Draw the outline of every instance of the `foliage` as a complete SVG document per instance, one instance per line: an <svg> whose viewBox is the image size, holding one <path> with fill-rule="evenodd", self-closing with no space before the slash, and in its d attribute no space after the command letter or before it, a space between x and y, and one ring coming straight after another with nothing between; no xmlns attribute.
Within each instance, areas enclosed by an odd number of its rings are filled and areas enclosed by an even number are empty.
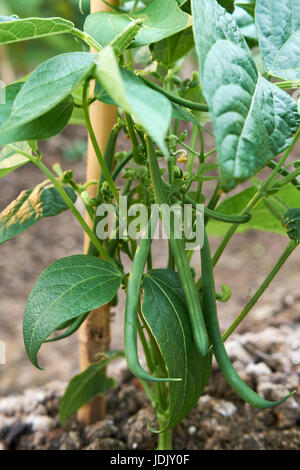
<svg viewBox="0 0 300 470"><path fill-rule="evenodd" d="M210 378L212 358L214 354L227 381L244 400L259 408L268 408L282 402L270 402L261 398L242 381L231 365L223 342L251 309L299 243L299 162L292 162L291 154L300 134L297 106L288 90L299 87L298 53L300 13L295 0L276 1L276 16L272 15L271 0L220 1L212 0L144 0L140 2L123 1L109 12L88 15L82 30L72 16L41 18L33 14L41 2L21 2L27 12L22 19L4 12L0 24L0 44L16 48L29 41L67 36L83 47L77 51L68 48L44 61L23 80L6 86L6 101L0 108L0 179L31 161L46 175L47 181L32 189L26 190L0 214L1 244L43 219L70 209L90 239L88 254L68 256L52 263L37 280L28 299L24 320L24 338L27 354L34 365L39 367L37 355L43 343L62 339L74 333L92 310L115 300L121 287L126 290L125 325L125 352L110 352L71 381L61 403L60 414L62 422L94 396L109 391L116 383L105 375L104 366L124 354L130 369L141 381L157 416L160 448L171 448L171 431L196 404ZM217 301L230 301L231 287L224 284L221 295L215 292L213 270L233 235L250 229L268 231L285 237L288 245L270 273L223 338L218 323ZM51 170L44 163L38 142L58 134L69 124L85 124L102 170L95 198L89 197L88 186L95 183L78 184L71 171L64 173L57 165ZM182 224L173 224L176 214L172 212L168 235L168 265L152 269L151 240L158 216L148 213L155 203L165 208L190 206L189 224L193 229L198 222L201 203L202 228L201 253L202 276L197 279L190 262L196 251ZM90 105L97 100L118 106L118 122L111 132L105 153L101 153L89 114ZM181 79L181 63L193 49L197 55L200 68L187 79ZM99 209L104 202L114 208L116 226L108 238L100 236L99 227L108 227L109 221ZM140 241L124 232L121 195L127 198L129 219L140 236ZM123 131L131 143L130 151L116 153L116 144ZM92 230L74 204L78 196L93 222ZM224 238L211 256L207 234ZM137 345L138 335L145 353L147 371L141 367ZM147 211L146 222L137 217L136 203L143 204ZM121 254L132 262L131 272L124 271ZM206 135L215 140L216 148L208 150ZM208 199L207 180L216 186ZM90 80L96 80L95 91L90 95ZM264 68L257 69L258 56L262 57ZM147 62L135 63L142 55Z"/></svg>

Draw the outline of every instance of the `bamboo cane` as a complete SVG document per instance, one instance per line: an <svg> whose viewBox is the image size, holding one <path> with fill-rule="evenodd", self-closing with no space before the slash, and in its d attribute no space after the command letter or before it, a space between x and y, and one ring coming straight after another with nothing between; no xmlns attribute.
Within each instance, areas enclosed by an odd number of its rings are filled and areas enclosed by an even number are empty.
<svg viewBox="0 0 300 470"><path fill-rule="evenodd" d="M95 354L102 352L108 351L110 347L110 314L109 303L91 313L80 329L79 334L79 346L80 368L83 372L95 359ZM117 116L117 111L115 107L99 102L95 102L91 107L90 111L91 115L91 121L101 150L103 154L112 128L116 122ZM86 424L90 424L104 418L106 410L106 405L105 396L100 396L95 398L88 404L81 408L78 412L78 420ZM88 147L87 166L87 181L98 179L100 174L100 167L92 145L89 139ZM100 0L91 0L91 13L98 11L110 11L110 7ZM91 186L89 190L91 197L95 197L95 186ZM84 245L84 250L87 251L89 240L85 236ZM117 5L119 0L108 0L112 4Z"/></svg>

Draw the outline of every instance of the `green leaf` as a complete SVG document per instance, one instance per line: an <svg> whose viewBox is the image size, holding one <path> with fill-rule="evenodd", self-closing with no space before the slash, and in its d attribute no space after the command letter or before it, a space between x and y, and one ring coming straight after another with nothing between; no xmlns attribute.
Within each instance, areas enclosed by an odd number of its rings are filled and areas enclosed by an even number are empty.
<svg viewBox="0 0 300 470"><path fill-rule="evenodd" d="M233 16L238 26L240 31L245 38L248 42L249 46L252 47L258 43L258 39L256 26L252 15L243 8L236 6Z"/></svg>
<svg viewBox="0 0 300 470"><path fill-rule="evenodd" d="M14 100L21 89L24 83L18 83L7 87L6 88L6 104L0 106L0 145L4 145L27 140L43 140L54 136L61 132L68 123L72 115L74 103L72 96L69 96L48 112L30 122L11 128L7 128L6 124L13 110Z"/></svg>
<svg viewBox="0 0 300 470"><path fill-rule="evenodd" d="M24 85L16 96L11 113L1 128L1 132L6 132L33 121L38 118L44 115L65 100L78 85L90 74L94 64L95 56L94 54L78 52L61 54L41 64L28 78Z"/></svg>
<svg viewBox="0 0 300 470"><path fill-rule="evenodd" d="M158 345L166 365L168 377L182 377L182 382L169 382L169 397L170 403L168 428L173 427L180 422L195 405L202 393L211 373L211 356L203 360L198 352L193 340L192 332L180 282L177 273L164 269L156 269L148 272L145 277L143 283L144 296L142 309L144 317Z"/></svg>
<svg viewBox="0 0 300 470"><path fill-rule="evenodd" d="M0 178L4 177L4 176L30 161L25 157L6 147L4 147L0 153ZM17 146L20 150L31 154L31 148L27 142L22 142Z"/></svg>
<svg viewBox="0 0 300 470"><path fill-rule="evenodd" d="M23 232L34 225L40 220L45 217L50 217L55 216L67 210L68 207L55 188L47 180L37 186L33 189L22 191L16 200L12 201L0 214L0 244L1 244ZM65 189L72 201L75 202L77 197L73 189L66 186Z"/></svg>
<svg viewBox="0 0 300 470"><path fill-rule="evenodd" d="M300 209L298 208L292 208L285 212L283 219L282 224L286 230L290 239L295 241L298 244L300 244Z"/></svg>
<svg viewBox="0 0 300 470"><path fill-rule="evenodd" d="M76 255L65 258L59 259L46 268L35 284L30 294L26 307L23 328L24 341L28 356L34 365L39 368L37 354L42 344L62 323L101 306L107 303L114 298L121 284L122 276L115 266L105 260L86 255Z"/></svg>
<svg viewBox="0 0 300 470"><path fill-rule="evenodd" d="M239 2L235 4L237 8L238 7L241 8L253 17L254 19L255 15L256 0L240 0Z"/></svg>
<svg viewBox="0 0 300 470"><path fill-rule="evenodd" d="M239 30L233 16L226 12L226 10L219 5L216 0L192 0L192 7L194 22L193 30L194 29L195 42L199 63L201 81L203 76L205 60L211 48L218 40L225 39L248 51L248 47L246 42Z"/></svg>
<svg viewBox="0 0 300 470"><path fill-rule="evenodd" d="M289 95L257 74L256 67L251 54L227 41L222 40L215 43L207 57L203 81L203 91L211 111L211 116L217 144L219 162L221 167L221 183L224 190L228 191L234 187L240 182L248 179L264 167L267 162L284 150L291 144L293 135L299 124L299 117L296 104Z"/></svg>
<svg viewBox="0 0 300 470"><path fill-rule="evenodd" d="M0 24L0 45L4 45L27 40L35 39L65 33L70 33L74 27L74 23L61 18L31 18L21 19L14 17L2 17Z"/></svg>
<svg viewBox="0 0 300 470"><path fill-rule="evenodd" d="M188 28L182 31L171 37L163 40L156 43L153 49L152 56L153 54L153 59L164 65L168 68L172 68L176 62L186 55L190 51L194 45L193 31L192 28Z"/></svg>
<svg viewBox="0 0 300 470"><path fill-rule="evenodd" d="M261 50L265 67L270 75L287 80L295 80L300 78L300 64L299 60L300 52L300 5L299 0L257 0L256 11L256 22Z"/></svg>
<svg viewBox="0 0 300 470"><path fill-rule="evenodd" d="M111 46L107 46L104 50L99 53L97 57L95 74L98 81L112 99L135 119L137 123L144 128L166 154L167 152L164 140L165 134L169 126L171 120L172 108L167 98L166 98L159 93L151 89L139 78L135 74L124 69L120 69Z"/></svg>
<svg viewBox="0 0 300 470"><path fill-rule="evenodd" d="M135 39L130 46L134 47L138 47L156 42L173 35L191 26L192 22L191 16L185 13L180 9L175 0L153 0L149 5L133 14L122 14L114 12L99 12L89 15L86 20L84 28L86 32L92 36L98 43L104 47L112 42L116 36L120 33L134 20L139 19L143 20L143 24Z"/></svg>
<svg viewBox="0 0 300 470"><path fill-rule="evenodd" d="M233 13L235 6L235 0L218 0L218 3L230 13Z"/></svg>
<svg viewBox="0 0 300 470"><path fill-rule="evenodd" d="M183 121L190 122L200 127L202 127L199 122L192 113L181 106L175 103L172 103L172 116L174 119L178 119Z"/></svg>
<svg viewBox="0 0 300 470"><path fill-rule="evenodd" d="M251 211L252 217L250 221L244 224L241 224L237 230L237 233L244 233L251 229L256 230L274 233L286 236L286 231L283 227L280 220L273 215L265 201L267 201L271 198L268 198L263 200ZM244 210L246 206L256 193L255 187L251 187L231 197L227 197L217 208L217 211L228 215L235 213L237 214ZM287 207L291 207L292 208L299 204L299 191L291 184L289 184L276 193L276 197ZM228 226L226 224L210 219L207 226L209 234L215 236L224 236L228 230Z"/></svg>
<svg viewBox="0 0 300 470"><path fill-rule="evenodd" d="M116 387L116 381L106 376L104 369L111 362L124 356L123 351L110 351L102 355L104 359L89 366L86 370L72 378L60 402L59 415L61 424L64 425L69 417L96 396L100 394L104 394Z"/></svg>
<svg viewBox="0 0 300 470"><path fill-rule="evenodd" d="M268 161L288 147L299 124L299 117L295 104L290 96L258 74L251 52L236 25L233 18L213 0L193 0L195 41L200 63L200 74L202 78L203 93L210 108L212 121L215 134L221 171L221 183L224 190L228 191L236 186L240 182L248 179L265 166Z"/></svg>

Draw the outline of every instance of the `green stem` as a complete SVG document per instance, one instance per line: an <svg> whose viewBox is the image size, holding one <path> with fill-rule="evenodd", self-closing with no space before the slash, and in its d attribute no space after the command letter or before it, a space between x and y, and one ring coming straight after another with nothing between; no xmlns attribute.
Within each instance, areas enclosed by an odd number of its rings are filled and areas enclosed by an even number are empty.
<svg viewBox="0 0 300 470"><path fill-rule="evenodd" d="M134 0L134 3L131 9L129 14L131 14L135 13L137 7L139 2L139 0Z"/></svg>
<svg viewBox="0 0 300 470"><path fill-rule="evenodd" d="M276 183L274 183L274 186L278 187L282 187L287 184L291 182L295 182L297 187L298 185L299 187L300 183L297 180L297 178L300 174L300 168L298 168L298 169L287 175Z"/></svg>
<svg viewBox="0 0 300 470"><path fill-rule="evenodd" d="M168 92L158 85L157 85L153 82L140 75L140 78L151 88L163 94L164 95L171 101L187 108L202 111L207 113L209 109L207 105L198 103L192 101L186 100L178 96L176 96Z"/></svg>
<svg viewBox="0 0 300 470"><path fill-rule="evenodd" d="M292 143L283 155L272 172L252 199L241 213L241 215L246 213L250 213L252 209L256 206L265 195L269 187L273 182L276 177L280 172L281 168L293 149L300 135L300 127L299 127L293 139ZM239 224L233 224L229 229L215 253L213 257L213 266L215 266L223 253L229 242L239 226Z"/></svg>
<svg viewBox="0 0 300 470"><path fill-rule="evenodd" d="M87 44L98 52L100 52L103 48L94 38L87 33L80 30L76 28L73 28L71 32L73 35L79 38L85 42Z"/></svg>
<svg viewBox="0 0 300 470"><path fill-rule="evenodd" d="M119 195L114 182L104 160L94 132L90 118L89 111L87 95L88 87L88 82L86 82L84 87L83 94L83 108L85 120L89 135L96 155L103 173L109 186L112 193L118 204L119 204Z"/></svg>
<svg viewBox="0 0 300 470"><path fill-rule="evenodd" d="M112 173L112 179L115 181L118 176L122 170L126 165L133 157L133 152L129 152L127 156L124 158L122 160L116 167Z"/></svg>
<svg viewBox="0 0 300 470"><path fill-rule="evenodd" d="M72 201L66 192L63 187L52 173L47 167L47 166L40 161L40 158L35 157L27 153L22 151L13 145L9 145L10 148L25 156L29 160L34 164L44 173L54 186L57 190L63 199L86 233L89 237L91 241L97 249L101 256L108 261L113 262L109 255L105 249L99 241L97 237L90 228L80 213L76 208Z"/></svg>
<svg viewBox="0 0 300 470"><path fill-rule="evenodd" d="M283 89L295 89L300 87L300 80L293 80L291 81L287 81L277 82L273 83L280 88Z"/></svg>
<svg viewBox="0 0 300 470"><path fill-rule="evenodd" d="M296 248L297 246L296 242L290 241L286 248L274 266L261 285L252 297L239 315L232 324L226 331L223 335L223 341L225 342L234 331L239 325L259 299L265 291L272 281L278 272Z"/></svg>
<svg viewBox="0 0 300 470"><path fill-rule="evenodd" d="M102 257L107 260L113 262L105 249L102 245L97 237L90 228L84 219L71 200L66 192L61 185L57 180L49 169L40 161L32 161L47 177L51 182L66 203L73 214L89 237L91 241L94 245Z"/></svg>
<svg viewBox="0 0 300 470"><path fill-rule="evenodd" d="M192 133L191 138L190 145L191 149L190 153L188 157L188 163L187 161L186 171L190 173L193 173L194 163L195 155L199 156L199 155L196 151L199 130L197 126L195 125L193 125Z"/></svg>
<svg viewBox="0 0 300 470"><path fill-rule="evenodd" d="M285 177L285 176L289 176L291 173L284 168L281 168L279 172L279 174L280 174ZM277 162L273 160L269 162L267 166L272 169L272 170L276 168L277 164ZM300 190L299 184L298 180L295 179L291 181L292 184L297 187L298 190Z"/></svg>
<svg viewBox="0 0 300 470"><path fill-rule="evenodd" d="M158 445L157 450L172 450L173 446L172 444L173 438L173 432L172 428L168 430L163 432L161 432L158 436ZM164 419L159 420L159 425L160 429L164 429L166 425L166 423Z"/></svg>
<svg viewBox="0 0 300 470"><path fill-rule="evenodd" d="M125 117L131 143L132 144L133 154L134 161L138 164L142 164L143 162L143 158L141 158L139 146L133 123L131 116L127 113L125 113Z"/></svg>

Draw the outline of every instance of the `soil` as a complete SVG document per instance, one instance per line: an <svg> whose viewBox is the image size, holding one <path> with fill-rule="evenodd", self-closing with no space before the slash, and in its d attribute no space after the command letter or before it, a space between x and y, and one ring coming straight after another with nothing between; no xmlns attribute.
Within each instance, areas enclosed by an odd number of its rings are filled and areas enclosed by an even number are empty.
<svg viewBox="0 0 300 470"><path fill-rule="evenodd" d="M73 420L64 431L57 423L57 410L59 398L68 380L78 371L77 340L76 335L61 342L44 346L40 354L40 361L46 371L37 371L26 357L22 337L22 320L27 298L36 279L49 264L58 258L82 252L82 230L69 212L58 216L55 220L45 219L20 236L1 246L0 267L1 298L0 305L0 340L5 341L7 350L7 366L0 365L0 433L1 446L5 448L86 448L90 446L97 448L152 448L155 444L155 438L145 427L152 417L139 383L125 374L117 390L108 395L108 420L84 430ZM214 377L196 408L175 432L175 448L254 448L296 448L300 443L298 407L282 413L291 405L282 405L274 410L261 412L251 410L233 396L215 368ZM300 342L299 332L300 304L299 279L299 256L297 251L285 265L272 284L238 330L244 339L250 330L254 335L247 347L242 346L248 355L245 363L237 356L236 365L243 374L248 366L266 364L269 369L266 375L277 391L298 385L299 364L276 365L276 359L281 363L281 356L288 362L292 363L292 357L299 356ZM236 235L216 269L217 290L225 282L232 287L233 295L228 303L220 305L220 321L223 329L229 326L269 271L287 243L286 238L272 234L251 231L242 235ZM32 187L45 178L29 163L1 180L0 191L0 211L24 189ZM71 131L67 129L62 135L50 140L45 147L45 160L49 167L58 161L65 170L72 166L77 181L84 181L86 164L83 160L70 164L63 159L61 152L72 144ZM123 343L123 322L124 300L121 296L119 304L112 312L112 349L121 348ZM12 414L1 410L6 400L15 399L16 403L28 398L33 401L29 414L22 409ZM157 240L154 244L154 267L164 267L166 260L166 245ZM266 336L263 349L254 342L259 334L265 335L266 330L271 336ZM47 433L39 428L47 421L44 417L54 419ZM72 129L72 137L86 137L79 127L75 135ZM195 270L199 272L199 259L195 253L194 260ZM43 417L36 425L30 421L36 416ZM54 380L60 381L54 386L41 388ZM271 363L267 365L266 356L274 353ZM298 397L293 397L288 403L299 403ZM271 388L266 394L278 393ZM254 379L246 378L254 382L256 388L259 384ZM213 249L218 243L217 238L213 243ZM29 388L25 395L17 396ZM115 405L119 399L122 405ZM124 139L121 146L127 145Z"/></svg>
<svg viewBox="0 0 300 470"><path fill-rule="evenodd" d="M174 450L199 450L203 449L218 450L268 450L272 449L297 450L300 445L300 389L299 385L300 363L300 329L295 327L300 321L299 309L292 321L283 321L284 312L280 312L262 331L234 335L227 343L227 349L236 369L245 381L263 397L270 400L278 400L294 388L297 393L279 406L268 410L255 410L238 398L226 383L216 364L214 364L212 378L197 405L174 431ZM129 449L142 450L155 448L157 437L148 430L147 423L156 426L155 417L140 382L129 373L123 361L109 370L109 375L115 376L118 381L118 387L107 395L107 415L106 419L85 427L76 421L75 415L70 418L65 428L61 427L58 417L59 402L65 386L62 382L49 383L46 387L26 390L22 396L13 395L0 399L0 450L45 450L122 450Z"/></svg>

